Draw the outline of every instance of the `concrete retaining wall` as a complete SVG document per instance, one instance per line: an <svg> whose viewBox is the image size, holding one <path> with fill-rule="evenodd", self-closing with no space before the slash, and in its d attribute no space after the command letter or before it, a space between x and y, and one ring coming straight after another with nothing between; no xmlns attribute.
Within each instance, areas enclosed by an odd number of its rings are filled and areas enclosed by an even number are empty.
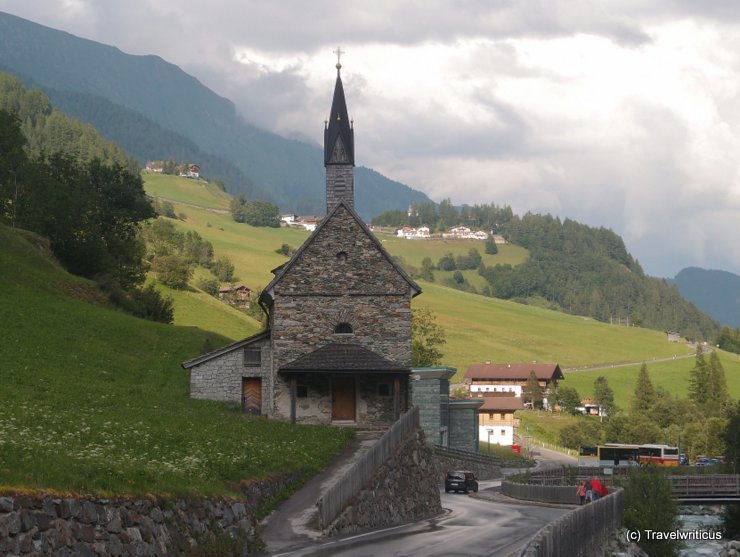
<svg viewBox="0 0 740 557"><path fill-rule="evenodd" d="M501 490L504 495L519 499L560 504L567 504L578 505L580 501L576 494L577 486L553 486L515 483L504 481L502 483Z"/></svg>

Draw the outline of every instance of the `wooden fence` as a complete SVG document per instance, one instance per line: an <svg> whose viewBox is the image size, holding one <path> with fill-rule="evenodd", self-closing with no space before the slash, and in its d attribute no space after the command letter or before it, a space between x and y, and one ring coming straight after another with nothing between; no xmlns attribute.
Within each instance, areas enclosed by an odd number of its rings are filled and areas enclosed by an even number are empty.
<svg viewBox="0 0 740 557"><path fill-rule="evenodd" d="M594 502L580 506L547 525L538 532L519 553L519 557L560 557L565 556L586 557L603 555L604 548L609 538L621 525L624 507L624 493L621 488ZM529 486L539 490L550 489L559 490L564 488L541 486ZM569 487L572 493L575 488Z"/></svg>
<svg viewBox="0 0 740 557"><path fill-rule="evenodd" d="M349 501L355 496L388 458L392 455L394 451L411 433L419 428L419 408L414 406L392 425L388 431L373 445L372 449L364 455L333 485L327 490L317 502L319 521L319 526L322 530L329 526L344 508Z"/></svg>

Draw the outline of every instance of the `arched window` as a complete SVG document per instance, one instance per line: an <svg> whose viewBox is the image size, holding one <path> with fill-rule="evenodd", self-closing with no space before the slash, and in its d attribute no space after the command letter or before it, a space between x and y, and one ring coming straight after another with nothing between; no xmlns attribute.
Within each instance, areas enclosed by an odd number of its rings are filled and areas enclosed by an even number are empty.
<svg viewBox="0 0 740 557"><path fill-rule="evenodd" d="M351 334L353 333L353 329L351 325L349 323L345 322L341 322L335 326L334 333L337 334Z"/></svg>

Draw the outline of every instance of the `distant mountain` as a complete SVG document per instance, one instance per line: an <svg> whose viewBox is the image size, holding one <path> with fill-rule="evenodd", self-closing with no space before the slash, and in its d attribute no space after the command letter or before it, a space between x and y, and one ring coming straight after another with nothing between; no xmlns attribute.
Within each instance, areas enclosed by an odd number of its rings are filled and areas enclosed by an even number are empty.
<svg viewBox="0 0 740 557"><path fill-rule="evenodd" d="M322 214L325 208L325 179L322 150L315 145L282 137L247 123L238 115L232 102L219 96L176 66L156 56L133 56L107 45L84 39L0 11L0 64L27 84L29 78L62 109L99 128L106 137L118 143L141 161L179 154L201 164L203 175L224 180L230 193L272 199L285 211ZM426 195L367 169L358 168L356 174L356 207L365 219L389 209L406 209L411 202L430 202ZM329 107L331 92L327 90L327 111Z"/></svg>
<svg viewBox="0 0 740 557"><path fill-rule="evenodd" d="M709 270L693 267L689 267L680 271L672 281L682 295L723 325L735 328L740 328L740 276L729 272L718 270Z"/></svg>

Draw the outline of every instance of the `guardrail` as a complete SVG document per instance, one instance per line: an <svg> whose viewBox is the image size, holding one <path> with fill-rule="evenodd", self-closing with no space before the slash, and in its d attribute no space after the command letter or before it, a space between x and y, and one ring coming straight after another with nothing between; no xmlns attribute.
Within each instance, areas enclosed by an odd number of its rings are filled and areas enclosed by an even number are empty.
<svg viewBox="0 0 740 557"><path fill-rule="evenodd" d="M682 501L703 501L740 500L740 475L734 474L709 474L671 475L669 467L667 478L670 482L673 497ZM550 486L576 485L578 481L597 475L608 480L617 477L628 477L630 472L640 468L634 467L617 467L610 469L608 474L604 474L604 469L596 467L574 467L566 468L558 467L524 475L523 477L527 485Z"/></svg>
<svg viewBox="0 0 740 557"><path fill-rule="evenodd" d="M419 428L419 408L414 406L397 420L363 457L358 460L337 482L328 489L316 503L318 510L319 526L322 530L329 526L344 508L351 498L355 496L401 443L407 438L409 434Z"/></svg>
<svg viewBox="0 0 740 557"><path fill-rule="evenodd" d="M683 501L700 500L740 500L740 475L728 474L669 476L673 497Z"/></svg>

